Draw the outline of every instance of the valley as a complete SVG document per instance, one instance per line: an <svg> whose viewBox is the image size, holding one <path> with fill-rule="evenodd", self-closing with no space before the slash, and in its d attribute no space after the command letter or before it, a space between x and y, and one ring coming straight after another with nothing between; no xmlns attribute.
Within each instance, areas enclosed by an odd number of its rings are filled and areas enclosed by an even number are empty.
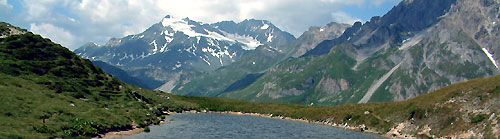
<svg viewBox="0 0 500 139"><path fill-rule="evenodd" d="M385 14L363 22L359 21L349 24L332 22L320 27L310 27L297 38L268 20L246 19L208 23L166 15L142 32L120 38L110 38L106 44L89 42L76 49L72 50L43 36L2 21L0 23L0 138L100 138L123 132L132 132L126 136L132 138L192 137L204 135L208 138L226 137L231 138L243 137L262 132L261 138L278 138L288 135L292 138L317 138L334 137L342 133L347 138L383 137L392 138L500 138L500 70L498 66L500 30L500 0L403 0ZM293 130L305 131L299 134L285 134ZM318 132L305 130L309 128L317 128ZM276 126L266 129L269 122ZM295 123L276 119L305 122ZM338 128L352 130L337 132ZM276 130L286 125L287 130ZM239 129L232 132L224 132L231 129ZM193 128L202 123L201 128ZM168 130L168 135L161 133ZM251 127L256 130L247 131Z"/></svg>

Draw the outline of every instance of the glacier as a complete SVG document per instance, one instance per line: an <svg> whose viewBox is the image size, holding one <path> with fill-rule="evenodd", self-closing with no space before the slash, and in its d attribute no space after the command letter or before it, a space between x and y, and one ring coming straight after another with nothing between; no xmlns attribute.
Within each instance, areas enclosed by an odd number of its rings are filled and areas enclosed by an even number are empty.
<svg viewBox="0 0 500 139"><path fill-rule="evenodd" d="M161 24L165 27L169 27L173 29L173 30L177 32L181 32L190 37L202 37L211 38L223 41L227 41L232 43L236 43L238 42L243 44L247 46L242 46L244 50L253 50L257 48L259 46L263 44L257 40L256 39L249 36L242 36L237 34L233 34L227 33L221 30L218 31L222 32L222 34L204 29L208 33L206 34L199 33L192 29L193 25L189 25L188 21L185 21L189 19L181 19L169 17L170 18L164 18L161 22ZM266 23L263 27L267 25L267 27L270 27Z"/></svg>

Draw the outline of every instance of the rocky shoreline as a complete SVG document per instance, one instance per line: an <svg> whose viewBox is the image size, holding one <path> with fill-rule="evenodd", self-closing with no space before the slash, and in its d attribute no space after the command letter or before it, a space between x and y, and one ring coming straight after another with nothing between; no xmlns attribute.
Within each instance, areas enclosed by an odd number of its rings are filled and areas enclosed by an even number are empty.
<svg viewBox="0 0 500 139"><path fill-rule="evenodd" d="M133 122L133 129L129 130L120 131L116 131L108 132L104 134L101 134L97 137L92 138L94 139L114 139L121 138L126 136L130 136L136 134L138 134L144 132L144 128L138 128ZM165 124L168 122L164 119L159 123L161 124Z"/></svg>
<svg viewBox="0 0 500 139"><path fill-rule="evenodd" d="M415 136L411 135L404 134L398 131L406 124L403 123L397 125L399 126L392 128L389 132L385 133L377 132L376 130L366 127L363 123L362 125L352 126L346 123L340 123L326 122L316 121L305 119L297 119L289 117L285 117L280 115L253 113L238 112L228 111L219 112L215 111L209 111L203 110L201 111L192 110L188 111L183 111L179 113L213 113L220 114L243 115L260 117L280 119L307 123L324 125L359 132L367 133L383 137L390 138L416 138ZM136 126L131 130L123 131L119 131L109 132L96 138L105 139L114 139L141 133L144 132L144 128L137 128ZM163 112L168 115L177 113L179 112ZM160 125L161 124L165 124L169 122L166 121L161 121Z"/></svg>

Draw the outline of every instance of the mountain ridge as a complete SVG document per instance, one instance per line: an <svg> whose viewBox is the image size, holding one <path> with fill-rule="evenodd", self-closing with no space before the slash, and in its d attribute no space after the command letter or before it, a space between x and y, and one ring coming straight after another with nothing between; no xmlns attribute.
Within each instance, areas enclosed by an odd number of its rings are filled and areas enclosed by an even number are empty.
<svg viewBox="0 0 500 139"><path fill-rule="evenodd" d="M149 89L154 89L167 82L172 82L181 83L186 80L188 80L201 73L215 70L223 66L229 65L243 56L251 52L261 45L268 45L276 47L287 43L296 39L292 35L279 29L268 21L250 19L237 23L230 21L226 21L208 24L191 20L188 18L181 19L170 16L166 16L161 21L153 25L142 33L134 35L130 35L120 39L111 39L104 45L97 45L93 43L89 43L74 51L83 57L95 60L103 61L109 64L120 67L126 71L132 76L139 78L152 87Z"/></svg>
<svg viewBox="0 0 500 139"><path fill-rule="evenodd" d="M137 85L138 87L145 88L150 88L140 80L127 74L126 72L119 68L113 66L101 61L92 61L93 64L96 65L102 69L108 74L112 75L124 82L134 85Z"/></svg>
<svg viewBox="0 0 500 139"><path fill-rule="evenodd" d="M500 56L494 52L499 50L493 38L498 38L497 24L493 24L498 21L498 2L485 0L481 1L448 0L444 1L418 0L403 1L382 17L374 17L369 21L363 24L358 22L348 29L339 38L324 41L301 57L284 61L270 69L252 84L244 89L227 93L222 96L231 98L262 102L314 104L323 105L333 105L371 101L396 101L405 100L440 88L452 84L470 79L495 75L500 73L491 60ZM427 9L420 8L428 5L433 8ZM486 53L483 48L494 51ZM418 15L424 15L417 20ZM359 101L364 97L364 101Z"/></svg>
<svg viewBox="0 0 500 139"><path fill-rule="evenodd" d="M182 95L201 96L218 96L228 92L228 90L238 90L245 87L260 77L255 75L262 75L271 67L286 59L293 57L297 57L304 54L306 50L312 49L318 43L327 39L333 39L339 36L350 25L336 23L332 22L322 27L312 27L301 35L298 39L288 44L274 47L270 46L261 46L241 59L230 65L208 73L199 75L199 76L184 84L179 85L170 90L160 88L160 90ZM170 82L164 85L171 85Z"/></svg>

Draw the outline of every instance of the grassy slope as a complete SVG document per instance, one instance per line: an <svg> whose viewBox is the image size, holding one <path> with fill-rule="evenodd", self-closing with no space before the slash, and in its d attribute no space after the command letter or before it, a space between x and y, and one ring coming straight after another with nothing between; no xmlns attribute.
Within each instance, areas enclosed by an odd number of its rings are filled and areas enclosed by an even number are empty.
<svg viewBox="0 0 500 139"><path fill-rule="evenodd" d="M135 87L122 82L104 73L103 70L93 65L89 60L80 58L69 50L42 37L29 32L21 35L13 35L0 39L0 137L17 138L17 137L32 138L64 137L73 136L92 136L108 131L130 129L134 126L142 127L154 123L158 123L163 110L177 110L191 107L193 104L186 102L178 102L174 100L167 99L168 94L164 94ZM0 23L3 32L12 25L5 23Z"/></svg>
<svg viewBox="0 0 500 139"><path fill-rule="evenodd" d="M294 48L298 46L283 47L286 49L285 52L278 52L276 51L270 52L268 46L261 46L251 53L242 57L240 60L228 66L219 69L215 71L204 74L197 78L184 85L179 90L179 87L175 88L173 92L180 95L201 96L208 96L215 97L225 92L223 91L237 81L243 79L246 75L259 73L263 71L276 64L284 59L284 57L288 57L293 50L289 50Z"/></svg>
<svg viewBox="0 0 500 139"><path fill-rule="evenodd" d="M478 115L482 115L487 118L493 113L498 113L500 108L498 99L500 98L500 76L496 76L491 78L477 79L462 83L452 85L431 93L425 94L406 101L396 102L381 102L362 104L351 104L336 106L323 106L319 107L294 104L270 104L254 103L217 98L183 97L182 100L200 104L200 108L206 108L213 111L236 111L280 115L295 118L302 118L315 121L328 121L336 123L347 123L351 125L359 125L363 124L382 133L389 131L394 125L408 121L413 118L416 126L420 127L413 130L408 129L407 134L414 135L426 125L430 125L432 135L441 136L446 136L477 128L479 132L492 136L491 129L495 124L484 119L480 119L479 122L472 122ZM364 114L367 110L371 114ZM477 110L487 110L478 112ZM483 124L489 126L483 127ZM351 116L351 120L345 120L350 118Z"/></svg>
<svg viewBox="0 0 500 139"><path fill-rule="evenodd" d="M383 63L391 63L383 60L387 58L388 54L370 58L364 63L358 66L358 71L352 70L352 68L356 63L355 59L350 58L347 54L352 44L347 43L334 48L331 54L319 57L306 57L295 59L290 59L279 64L276 69L265 74L254 83L247 88L222 95L224 97L262 102L308 104L312 103L324 105L337 105L349 103L355 103L361 99L366 91L372 83L372 81L383 75L388 70L376 68ZM262 91L266 83L272 83L277 84L277 88L291 89L294 88L305 91L303 94L296 96L287 96L276 99L271 98L266 94L256 97L258 93ZM323 78L341 79L345 79L349 81L350 89L333 94L329 94L317 88L318 85ZM329 97L327 101L320 102L319 99ZM280 91L273 90L275 93Z"/></svg>

